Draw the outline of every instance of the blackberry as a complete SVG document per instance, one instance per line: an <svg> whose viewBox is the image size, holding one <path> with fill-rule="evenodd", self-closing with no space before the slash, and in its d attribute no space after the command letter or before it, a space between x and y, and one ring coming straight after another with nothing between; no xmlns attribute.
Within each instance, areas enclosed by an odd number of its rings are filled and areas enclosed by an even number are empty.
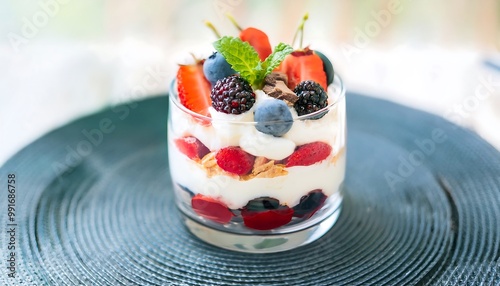
<svg viewBox="0 0 500 286"><path fill-rule="evenodd" d="M295 87L294 92L299 98L294 104L294 108L297 112L299 116L309 114L315 112L324 108L328 105L328 95L325 91L320 84L310 80L306 80L301 82ZM319 119L327 113L325 112L312 117L311 119Z"/></svg>
<svg viewBox="0 0 500 286"><path fill-rule="evenodd" d="M255 102L255 95L248 81L237 75L232 75L217 81L211 91L212 106L217 111L229 114L240 114L249 110Z"/></svg>
<svg viewBox="0 0 500 286"><path fill-rule="evenodd" d="M306 219L310 217L318 210L322 207L324 203L327 198L325 194L320 189L316 189L311 191L300 199L300 203L293 208L294 212L294 216L301 218L305 218Z"/></svg>

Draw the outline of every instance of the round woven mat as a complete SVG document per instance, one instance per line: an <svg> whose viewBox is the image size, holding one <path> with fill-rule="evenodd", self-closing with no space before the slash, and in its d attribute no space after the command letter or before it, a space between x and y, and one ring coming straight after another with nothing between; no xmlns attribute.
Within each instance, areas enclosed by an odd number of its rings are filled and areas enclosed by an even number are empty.
<svg viewBox="0 0 500 286"><path fill-rule="evenodd" d="M208 245L191 236L181 224L174 203L167 161L166 132L167 97L157 97L107 110L75 121L42 137L11 158L1 169L2 190L6 187L7 173L16 174L16 279L9 278L6 265L8 234L4 231L0 237L2 253L1 284L14 285L393 285L500 285L500 153L472 133L434 116L384 101L348 93L348 165L343 209L336 225L324 237L309 245L290 251L273 254L248 254L231 252ZM7 191L2 191L0 217L3 229L7 223ZM101 129L102 137L93 129Z"/></svg>

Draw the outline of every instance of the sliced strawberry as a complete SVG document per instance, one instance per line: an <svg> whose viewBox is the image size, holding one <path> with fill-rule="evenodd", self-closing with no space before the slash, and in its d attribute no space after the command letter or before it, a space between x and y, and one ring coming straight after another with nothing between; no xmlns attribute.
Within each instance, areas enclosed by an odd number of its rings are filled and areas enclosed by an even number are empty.
<svg viewBox="0 0 500 286"><path fill-rule="evenodd" d="M296 86L296 85L305 80L312 80L321 85L327 91L327 78L323 66L323 62L320 57L307 47L305 49L292 52L291 54L287 56L279 68L279 70L286 73L288 77L288 87L293 90Z"/></svg>
<svg viewBox="0 0 500 286"><path fill-rule="evenodd" d="M329 144L321 142L314 142L306 144L297 147L295 151L286 159L286 167L299 166L308 166L321 161L325 159L331 154L332 148Z"/></svg>
<svg viewBox="0 0 500 286"><path fill-rule="evenodd" d="M240 148L231 146L231 147L222 148L216 153L215 158L218 165L224 170L231 173L239 175L243 175L247 174L252 170L255 160L255 156L251 155Z"/></svg>
<svg viewBox="0 0 500 286"><path fill-rule="evenodd" d="M196 138L195 137L187 136L188 137L179 138L174 140L175 143L180 152L186 155L188 158L193 159L200 159L210 152L210 150L200 141Z"/></svg>
<svg viewBox="0 0 500 286"><path fill-rule="evenodd" d="M272 49L269 40L268 36L262 31L253 27L249 27L241 31L239 36L242 41L247 42L256 50L259 55L259 58L263 61L272 53Z"/></svg>
<svg viewBox="0 0 500 286"><path fill-rule="evenodd" d="M278 209L262 211L254 211L244 208L241 212L245 226L249 228L260 230L268 230L276 228L284 225L290 222L292 218L294 211L290 208L286 206L282 206Z"/></svg>
<svg viewBox="0 0 500 286"><path fill-rule="evenodd" d="M321 189L317 189L310 192L306 195L301 198L299 204L293 207L294 212L294 216L306 219L310 218L314 213L322 207L327 197L323 193Z"/></svg>
<svg viewBox="0 0 500 286"><path fill-rule="evenodd" d="M203 71L203 64L200 60L198 63L191 65L180 65L177 74L177 85L179 100L188 109L202 115L209 116L208 108L211 106L211 101L210 97L211 85L209 81L205 77Z"/></svg>
<svg viewBox="0 0 500 286"><path fill-rule="evenodd" d="M191 203L193 210L199 215L207 219L223 224L229 222L234 215L228 207L223 203L213 198L199 194L197 194L192 198Z"/></svg>
<svg viewBox="0 0 500 286"><path fill-rule="evenodd" d="M240 32L239 36L242 41L247 42L258 52L259 58L263 61L272 53L272 49L269 40L268 36L262 31L258 29L251 27L244 29L239 25L232 15L226 13L226 15L233 24Z"/></svg>

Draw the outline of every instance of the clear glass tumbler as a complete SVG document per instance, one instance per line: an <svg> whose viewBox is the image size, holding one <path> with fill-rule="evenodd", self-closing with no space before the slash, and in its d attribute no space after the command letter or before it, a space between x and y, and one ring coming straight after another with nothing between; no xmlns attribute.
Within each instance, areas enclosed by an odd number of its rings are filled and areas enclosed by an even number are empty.
<svg viewBox="0 0 500 286"><path fill-rule="evenodd" d="M168 134L168 145L169 167L178 208L189 231L202 240L216 246L237 251L258 253L283 251L307 244L321 237L333 226L339 215L342 202L342 184L344 179L346 162L346 120L345 89L340 78L336 75L333 82L328 88L328 106L316 112L294 118L291 129L280 138L259 132L256 128L258 124L264 125L283 124L283 122L253 122L241 116L236 120L203 116L187 109L179 102L175 80L171 85L169 97ZM233 168L247 173L237 175L223 170L220 164L233 164ZM253 114L251 109L249 115L253 121Z"/></svg>

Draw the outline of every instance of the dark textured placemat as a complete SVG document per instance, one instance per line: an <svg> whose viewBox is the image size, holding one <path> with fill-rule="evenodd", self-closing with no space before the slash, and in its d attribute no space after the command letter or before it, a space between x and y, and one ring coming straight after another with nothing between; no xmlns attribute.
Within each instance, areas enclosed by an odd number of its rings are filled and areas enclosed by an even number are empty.
<svg viewBox="0 0 500 286"><path fill-rule="evenodd" d="M31 144L12 158L0 169L1 195L0 221L3 229L7 230L7 173L16 174L16 279L9 279L6 261L9 235L5 230L0 237L1 256L0 281L2 285L331 285L404 285L425 284L448 285L500 285L500 153L471 132L455 126L437 117L388 102L348 93L348 165L343 209L338 222L329 233L314 243L291 251L273 254L246 254L227 251L206 244L189 235L180 222L174 203L167 163L166 130L167 97L159 97L113 108L76 121L52 132ZM93 129L101 129L102 137Z"/></svg>

